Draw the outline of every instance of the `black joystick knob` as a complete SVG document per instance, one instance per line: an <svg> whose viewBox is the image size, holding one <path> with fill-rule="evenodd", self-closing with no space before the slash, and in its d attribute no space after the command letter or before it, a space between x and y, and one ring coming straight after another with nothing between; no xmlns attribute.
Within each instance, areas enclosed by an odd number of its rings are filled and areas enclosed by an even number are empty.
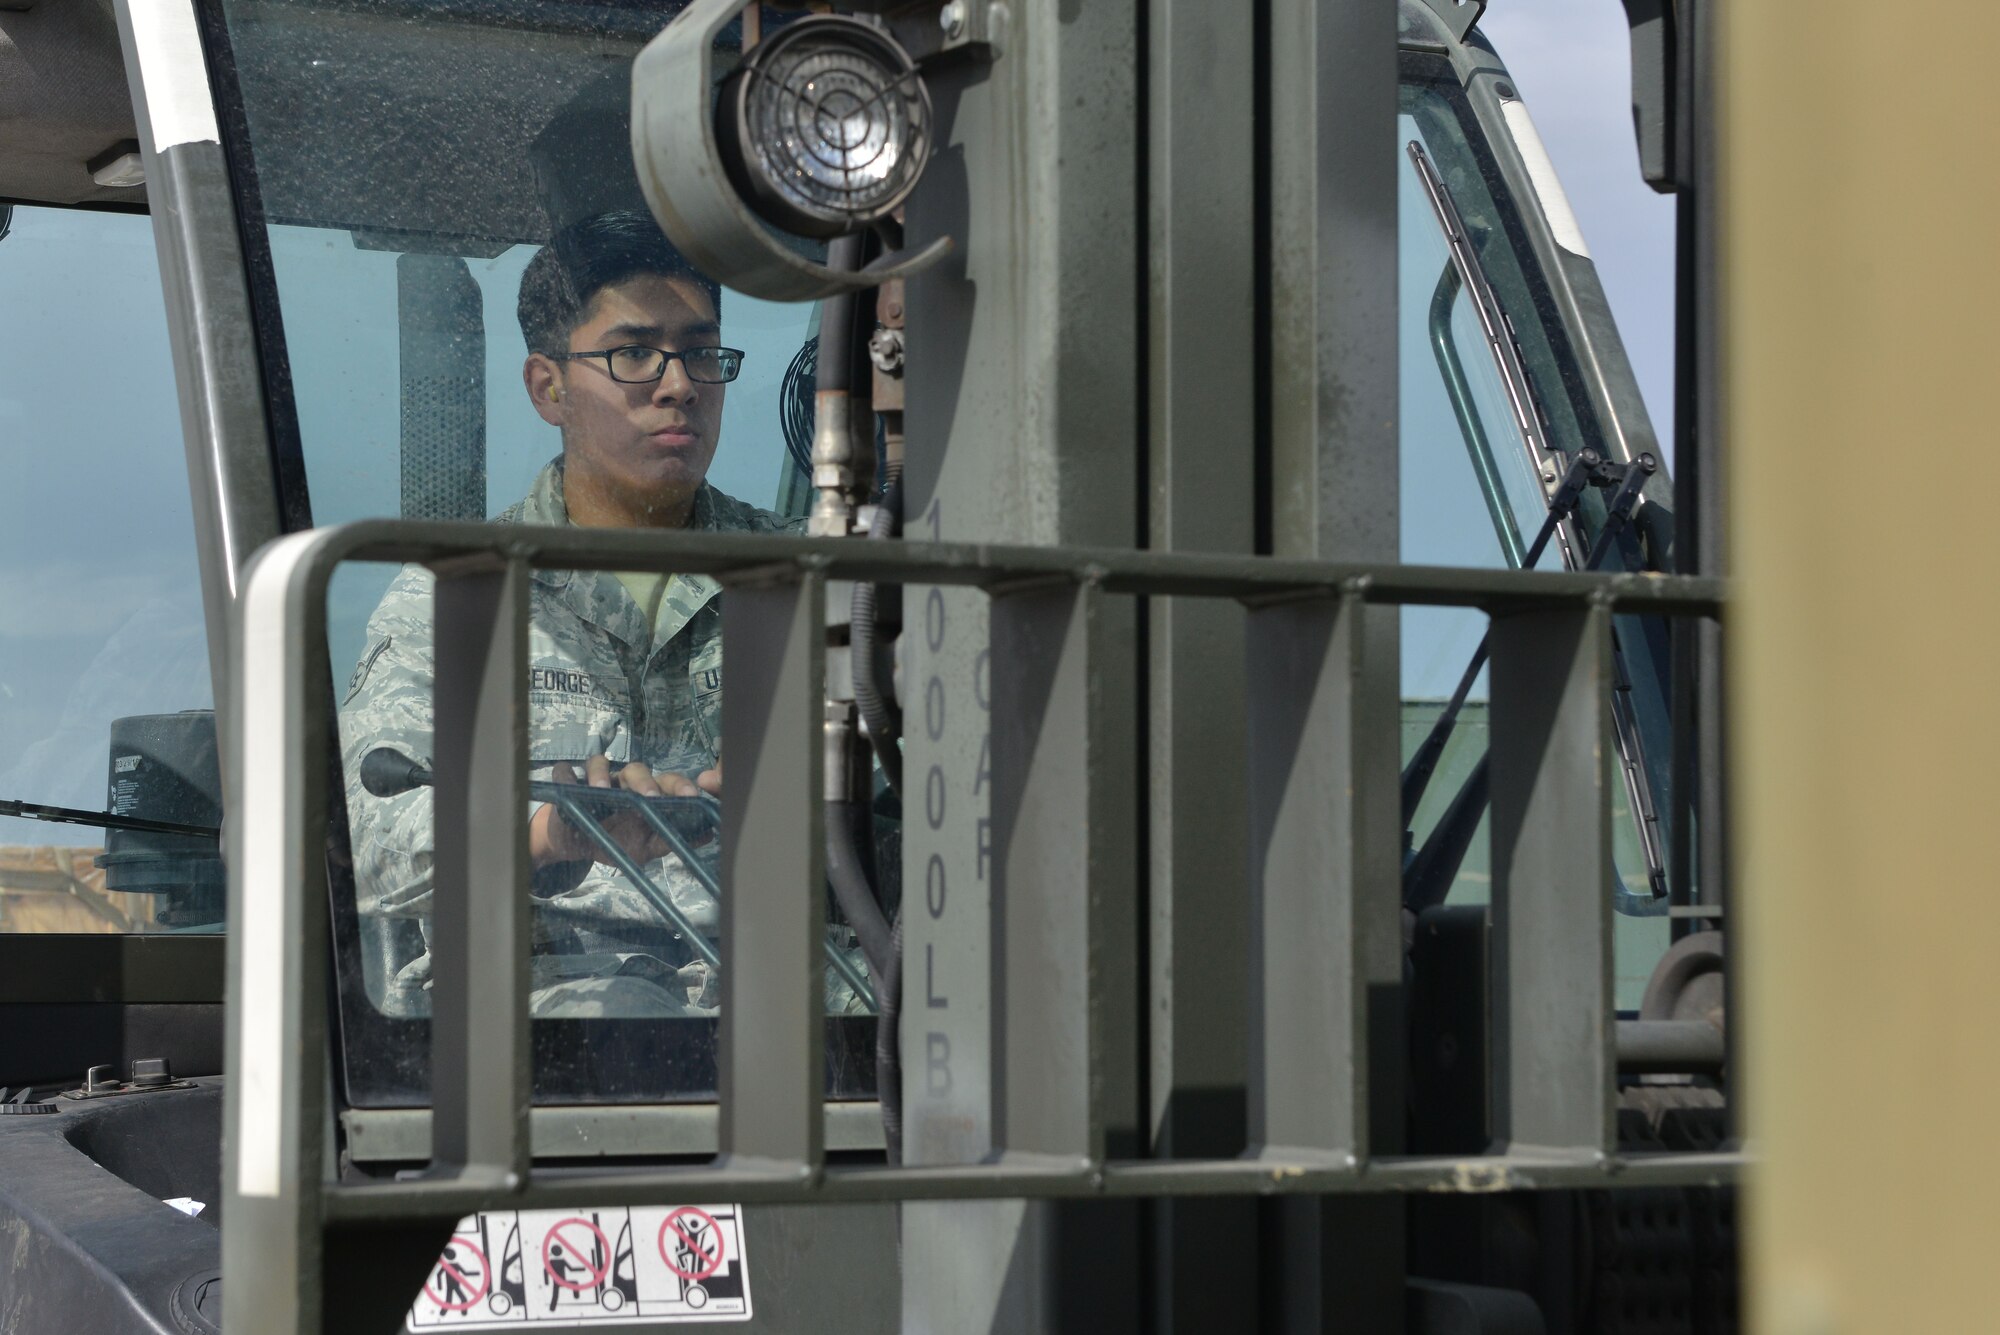
<svg viewBox="0 0 2000 1335"><path fill-rule="evenodd" d="M429 786L432 782L431 772L392 747L379 747L366 754L361 763L360 774L363 786L372 795L382 798L397 796L420 786Z"/></svg>

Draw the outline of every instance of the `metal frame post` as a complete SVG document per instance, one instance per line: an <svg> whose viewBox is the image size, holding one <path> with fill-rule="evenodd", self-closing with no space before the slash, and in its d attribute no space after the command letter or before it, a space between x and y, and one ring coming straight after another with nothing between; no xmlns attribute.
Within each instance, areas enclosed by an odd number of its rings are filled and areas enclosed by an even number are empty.
<svg viewBox="0 0 2000 1335"><path fill-rule="evenodd" d="M1044 1156L1096 1164L1104 1158L1103 1070L1107 1059L1102 1011L1107 928L1104 891L1121 839L1106 827L1113 766L1099 670L1106 627L1096 583L997 594L992 601L993 723L993 1124L996 1149L1005 1157Z"/></svg>
<svg viewBox="0 0 2000 1335"><path fill-rule="evenodd" d="M232 613L251 555L283 529L262 379L246 369L258 365L258 336L230 178L219 136L193 0L114 0L119 35L143 156L147 192L164 294L190 484L212 677L222 747L228 748Z"/></svg>
<svg viewBox="0 0 2000 1335"><path fill-rule="evenodd" d="M757 573L729 584L723 603L724 648L730 674L722 710L729 778L723 789L722 922L724 957L719 1065L721 1158L742 1168L798 1177L815 1176L823 1160L825 828L822 705L825 668L825 577L814 570Z"/></svg>
<svg viewBox="0 0 2000 1335"><path fill-rule="evenodd" d="M234 764L224 765L229 912L224 1068L231 1074L224 1105L222 1250L232 1264L232 1308L257 1313L267 1329L317 1335L322 1322L322 1192L331 1178L327 999L329 949L326 846L331 756L330 679L325 637L325 583L314 562L320 542L304 540L261 554L248 571L231 641L235 679L243 688L230 699Z"/></svg>
<svg viewBox="0 0 2000 1335"><path fill-rule="evenodd" d="M1271 526L1275 553L1375 563L1400 560L1398 345L1383 332L1397 328L1397 6L1387 0L1271 0L1269 73ZM1404 1206L1383 1197L1339 1209L1293 1204L1268 1213L1270 1253L1319 1256L1327 1263L1323 1281L1288 1269L1270 1303L1284 1330L1364 1328L1393 1335L1403 1327ZM1367 1010L1370 1122L1365 1144L1380 1153L1400 1148L1402 1128L1402 933L1365 911L1356 915L1353 959ZM1353 872L1360 886L1396 880L1397 821L1392 802L1357 805ZM1397 611L1370 607L1359 690L1394 702L1400 670ZM1360 794L1396 792L1397 753L1369 758L1378 768L1354 776Z"/></svg>
<svg viewBox="0 0 2000 1335"><path fill-rule="evenodd" d="M1255 450L1217 448L1217 441L1245 439L1257 425L1256 246L1243 244L1256 229L1256 29L1239 8L1203 0L1151 0L1146 19L1147 413L1148 548L1159 550L1250 553L1255 543ZM1148 842L1145 852L1149 976L1146 983L1147 1139L1159 1158L1231 1156L1246 1147L1246 978L1233 966L1250 952L1248 890L1240 854L1246 838L1246 807L1217 798L1244 769L1244 610L1232 601L1162 598L1146 603ZM1152 1327L1163 1332L1256 1325L1255 1290L1210 1282L1216 1272L1254 1273L1257 1246L1255 1205L1245 1200L1154 1202L1150 1224Z"/></svg>
<svg viewBox="0 0 2000 1335"><path fill-rule="evenodd" d="M508 1184L524 1181L530 1162L531 1055L528 1011L529 885L527 749L528 567L518 560L447 563L435 573L434 812L432 1047L432 1171Z"/></svg>
<svg viewBox="0 0 2000 1335"><path fill-rule="evenodd" d="M906 284L909 537L1135 548L1139 539L1145 330L1139 6L1024 0L1008 6L1003 38L986 54L926 74L939 116L939 150L907 207L911 235L954 235L963 249ZM990 974L989 915L995 854L990 689L998 654L988 643L989 610L964 593L910 587L905 673L913 689L905 761L912 778L903 854L912 910L905 917L905 1146L909 1162L976 1164L996 1146L987 1078L1000 980ZM1061 1322L1105 1331L1137 1325L1137 1310L1105 1311L1139 1287L1105 1280L1139 1264L1140 1218L1134 1205L1008 1204L919 1206L904 1211L905 1326L930 1330L961 1321L982 1329L1036 1331ZM1119 937L1100 959L1102 1022L1127 1033L1141 1013L1138 823L1142 784L1111 784L1096 819L1126 842L1099 885L1105 929ZM1139 757L1137 609L1118 599L1099 609L1120 652L1098 659L1113 773L1135 770ZM1119 1046L1099 1073L1106 1146L1135 1154L1144 1140L1140 1052Z"/></svg>
<svg viewBox="0 0 2000 1335"><path fill-rule="evenodd" d="M1369 843L1369 802L1363 777L1397 747L1395 699L1382 697L1380 675L1368 673L1366 640L1373 627L1359 596L1292 600L1251 610L1247 653L1251 684L1248 722L1250 819L1249 870L1252 894L1250 1142L1259 1158L1312 1159L1356 1170L1370 1154L1371 980L1366 954L1371 939L1399 928L1400 901L1394 876L1384 879Z"/></svg>
<svg viewBox="0 0 2000 1335"><path fill-rule="evenodd" d="M1614 880L1610 826L1611 624L1609 609L1599 602L1582 609L1509 613L1493 617L1491 687L1493 1072L1495 1135L1509 1153L1598 1159L1616 1148L1611 888Z"/></svg>

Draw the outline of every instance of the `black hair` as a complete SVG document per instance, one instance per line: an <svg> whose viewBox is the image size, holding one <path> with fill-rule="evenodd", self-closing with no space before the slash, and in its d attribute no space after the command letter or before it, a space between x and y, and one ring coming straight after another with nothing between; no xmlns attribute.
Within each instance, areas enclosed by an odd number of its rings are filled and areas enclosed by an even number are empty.
<svg viewBox="0 0 2000 1335"><path fill-rule="evenodd" d="M613 211L587 218L560 230L529 262L522 279L516 313L529 351L555 355L568 351L569 332L587 319L592 301L601 290L645 274L689 279L709 295L719 314L721 289L677 251L649 216L633 211Z"/></svg>

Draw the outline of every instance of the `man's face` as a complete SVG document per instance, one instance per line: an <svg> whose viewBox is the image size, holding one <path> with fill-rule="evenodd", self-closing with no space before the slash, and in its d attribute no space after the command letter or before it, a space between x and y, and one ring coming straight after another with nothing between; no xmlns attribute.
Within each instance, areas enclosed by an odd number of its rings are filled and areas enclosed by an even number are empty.
<svg viewBox="0 0 2000 1335"><path fill-rule="evenodd" d="M529 357L527 384L538 412L563 432L566 489L588 488L631 514L636 522L680 523L717 450L726 385L692 382L680 360L670 359L661 380L644 385L612 380L604 358L582 358L558 364L539 356ZM675 352L719 343L718 313L709 295L687 278L644 275L599 290L586 309L584 321L570 332L571 353L603 351L635 344Z"/></svg>

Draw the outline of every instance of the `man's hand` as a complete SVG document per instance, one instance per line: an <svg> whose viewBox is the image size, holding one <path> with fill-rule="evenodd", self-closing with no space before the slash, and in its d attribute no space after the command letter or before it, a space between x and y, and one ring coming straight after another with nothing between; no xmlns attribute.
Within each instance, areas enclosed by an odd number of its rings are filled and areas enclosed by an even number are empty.
<svg viewBox="0 0 2000 1335"><path fill-rule="evenodd" d="M721 768L705 771L694 780L678 773L656 772L639 761L614 768L606 756L598 755L587 759L581 779L569 762L557 762L551 777L558 784L582 784L596 788L617 788L647 796L689 797L720 792ZM530 823L530 852L534 867L586 860L609 863L614 859L591 837L562 816L556 805L550 802L536 811ZM598 822L620 849L641 865L665 855L669 848L639 812L626 810L598 815Z"/></svg>

